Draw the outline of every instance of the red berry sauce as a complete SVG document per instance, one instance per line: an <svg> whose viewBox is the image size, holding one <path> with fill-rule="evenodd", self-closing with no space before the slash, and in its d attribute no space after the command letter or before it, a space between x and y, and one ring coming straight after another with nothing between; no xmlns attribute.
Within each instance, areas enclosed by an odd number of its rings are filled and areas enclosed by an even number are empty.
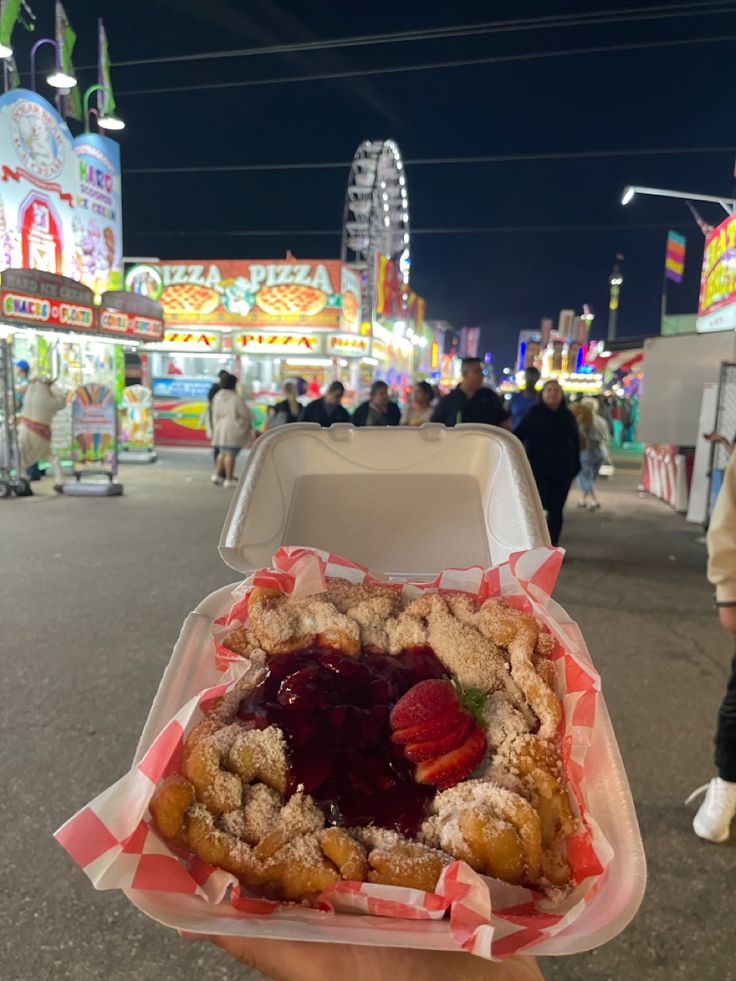
<svg viewBox="0 0 736 981"><path fill-rule="evenodd" d="M394 657L381 654L365 654L357 659L332 649L316 648L269 658L265 679L240 703L239 718L261 730L273 724L281 728L289 748L289 795L301 783L324 810L328 823L349 827L375 825L414 835L425 817L435 789L415 783L412 764L404 758L403 747L392 744L389 713L401 696L421 680L446 677L446 670L429 647L413 647Z"/></svg>

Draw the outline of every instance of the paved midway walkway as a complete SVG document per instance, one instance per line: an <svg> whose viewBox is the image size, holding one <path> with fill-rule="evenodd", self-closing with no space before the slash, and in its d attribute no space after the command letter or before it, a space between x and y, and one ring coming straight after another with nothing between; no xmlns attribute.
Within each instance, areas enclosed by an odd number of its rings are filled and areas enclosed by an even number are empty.
<svg viewBox="0 0 736 981"><path fill-rule="evenodd" d="M47 978L79 981L219 981L256 978L215 949L185 941L141 915L117 892L96 893L50 836L59 823L127 769L152 698L185 615L210 591L237 578L220 560L215 549L230 493L208 483L208 454L166 453L160 465L124 468L125 497L117 499L57 498L46 480L35 498L0 502L0 539L4 570L0 656L4 684L0 864L3 869L1 975L9 981L36 981ZM661 503L637 493L638 473L627 467L602 487L603 510L595 514L569 509L562 541L569 551L555 596L579 622L598 668L634 794L649 860L649 889L639 915L624 934L596 952L541 962L550 981L602 981L606 979L736 981L732 908L736 882L736 848L704 844L693 836L684 797L711 776L712 731L727 672L729 644L718 628L704 571L705 549L697 540L701 532Z"/></svg>

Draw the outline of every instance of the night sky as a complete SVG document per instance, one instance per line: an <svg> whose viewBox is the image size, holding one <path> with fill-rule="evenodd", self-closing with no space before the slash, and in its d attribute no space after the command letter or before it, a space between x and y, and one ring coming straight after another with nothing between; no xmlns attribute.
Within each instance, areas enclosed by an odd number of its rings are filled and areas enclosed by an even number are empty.
<svg viewBox="0 0 736 981"><path fill-rule="evenodd" d="M125 254L171 258L280 258L288 248L299 257L337 257L348 166L358 142L393 137L407 160L488 155L735 146L731 100L736 3L683 4L698 16L498 33L417 42L144 66L115 66L121 61L370 34L617 9L644 11L643 5L543 2L368 3L237 0L68 0L64 7L78 35L75 57L81 86L95 83L96 16L105 17L119 111L128 123L122 135ZM619 204L622 187L629 183L731 195L734 151L498 163L407 166L412 237L412 286L428 300L428 317L483 327L483 343L499 366L511 362L519 329L538 326L541 317L589 302L597 315L592 335L605 335L608 277L616 252L625 254L619 335L657 332L667 227L687 234L686 281L668 290L671 313L695 311L703 238L683 202L641 197L624 209ZM650 42L718 36L726 41L562 56L380 76L141 95L142 90ZM125 173L139 168L344 161L343 168L182 175ZM29 42L52 31L52 0L30 0L39 19L35 37L16 27L14 40L20 71L27 70ZM618 226L612 229L421 234L421 229L569 226ZM239 237L233 231L329 231L329 235L283 234ZM715 224L725 217L717 205L702 205L703 217ZM42 74L49 48L38 54ZM704 11L729 9L725 16Z"/></svg>

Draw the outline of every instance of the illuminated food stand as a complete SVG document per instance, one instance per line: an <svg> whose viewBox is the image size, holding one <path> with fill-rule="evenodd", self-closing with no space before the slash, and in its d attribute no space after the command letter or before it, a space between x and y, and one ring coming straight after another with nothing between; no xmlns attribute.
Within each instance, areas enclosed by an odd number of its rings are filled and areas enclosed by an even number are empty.
<svg viewBox="0 0 736 981"><path fill-rule="evenodd" d="M206 442L207 393L223 368L237 375L242 393L254 411L257 427L264 423L267 407L281 398L283 381L301 376L321 389L337 378L343 381L351 397L360 386L362 369L374 367L369 338L361 333L359 276L346 264L335 260L297 260L291 257L283 260L222 260L152 261L128 266L125 276L126 290L154 299L162 305L167 328L162 342L145 346L142 379L153 388L157 443L182 445Z"/></svg>

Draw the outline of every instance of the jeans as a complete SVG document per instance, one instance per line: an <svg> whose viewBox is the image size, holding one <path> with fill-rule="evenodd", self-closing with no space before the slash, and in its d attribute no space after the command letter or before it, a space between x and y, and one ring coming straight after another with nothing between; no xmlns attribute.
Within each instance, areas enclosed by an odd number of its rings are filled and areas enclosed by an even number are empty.
<svg viewBox="0 0 736 981"><path fill-rule="evenodd" d="M736 782L736 655L734 655L731 667L731 674L727 686L725 695L719 711L715 740L715 762L720 778L730 782Z"/></svg>
<svg viewBox="0 0 736 981"><path fill-rule="evenodd" d="M567 477L563 478L534 475L543 507L546 512L546 518L551 541L554 546L558 544L563 522L563 511L571 483L571 478Z"/></svg>
<svg viewBox="0 0 736 981"><path fill-rule="evenodd" d="M594 485L597 478L600 466L603 461L602 453L597 449L582 449L580 452L580 460L581 468L578 478L578 485L581 491L585 493L591 493L594 489Z"/></svg>

